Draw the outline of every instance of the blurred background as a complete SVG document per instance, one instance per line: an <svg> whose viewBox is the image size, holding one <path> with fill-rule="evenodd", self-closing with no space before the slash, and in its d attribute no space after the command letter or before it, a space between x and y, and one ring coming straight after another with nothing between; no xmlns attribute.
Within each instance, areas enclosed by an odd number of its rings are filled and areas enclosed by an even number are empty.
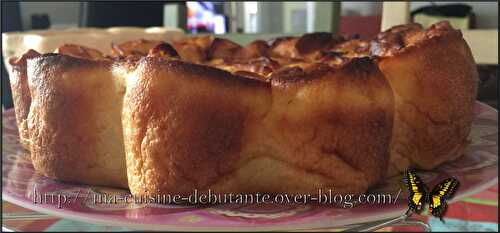
<svg viewBox="0 0 500 233"><path fill-rule="evenodd" d="M211 33L244 44L257 38L265 39L286 35L296 35L309 32L324 31L350 35L357 34L363 38L369 38L377 34L383 27L383 2L212 2L208 1L170 2L102 2L98 1L90 2L6 2L2 1L2 32L47 29L59 29L84 27L138 26L142 27L159 26L171 26L180 28L192 35ZM414 2L409 5L409 21L417 22L427 26L440 20L449 20L455 28L464 30L477 29L498 29L498 2ZM481 86L478 98L495 107L498 106L497 64L480 65ZM5 108L12 107L9 84L4 71L2 71L2 103Z"/></svg>
<svg viewBox="0 0 500 233"><path fill-rule="evenodd" d="M9 15L9 21L19 21L17 30L26 30L52 28L88 27L133 26L173 26L183 28L188 33L214 33L218 34L231 33L302 33L316 31L337 31L341 33L360 33L368 36L378 32L380 28L383 2L212 2L206 1L198 2L194 1L190 2L103 2L96 1L92 2L2 2L5 6L14 5L3 16ZM410 9L414 15L413 20L423 23L430 21L425 15L434 17L463 18L455 21L453 26L459 26L465 28L498 28L498 2L415 2L410 4ZM434 6L436 10L423 9ZM446 9L442 6L451 6Z"/></svg>

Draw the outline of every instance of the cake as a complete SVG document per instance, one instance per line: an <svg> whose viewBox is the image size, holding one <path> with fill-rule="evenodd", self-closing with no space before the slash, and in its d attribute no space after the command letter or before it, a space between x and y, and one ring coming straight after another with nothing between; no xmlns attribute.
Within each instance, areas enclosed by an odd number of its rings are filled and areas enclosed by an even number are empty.
<svg viewBox="0 0 500 233"><path fill-rule="evenodd" d="M394 128L391 146L391 163L398 168L392 170L401 171L412 164L422 169L430 170L447 161L453 160L462 155L468 143L468 136L470 132L473 118L473 108L477 94L478 78L477 68L470 50L459 30L453 30L446 21L432 25L429 29L423 30L419 24L412 24L394 27L378 35L371 47L371 53L379 58L377 64L393 88L396 102Z"/></svg>
<svg viewBox="0 0 500 233"><path fill-rule="evenodd" d="M463 154L472 121L477 84L477 72L470 50L459 32L444 21L425 29L417 24L396 26L369 40L323 33L311 33L296 37L284 37L269 41L255 41L245 46L224 39L207 36L192 37L167 42L160 40L135 40L113 45L110 53L74 44L61 45L54 53L41 54L33 50L9 60L13 68L12 87L21 141L30 151L33 164L38 173L62 181L127 188L136 196L171 194L190 194L195 189L201 193L210 190L221 193L265 193L316 194L318 189L331 189L337 193L360 194L377 185L386 177L412 166L423 169L432 169Z"/></svg>

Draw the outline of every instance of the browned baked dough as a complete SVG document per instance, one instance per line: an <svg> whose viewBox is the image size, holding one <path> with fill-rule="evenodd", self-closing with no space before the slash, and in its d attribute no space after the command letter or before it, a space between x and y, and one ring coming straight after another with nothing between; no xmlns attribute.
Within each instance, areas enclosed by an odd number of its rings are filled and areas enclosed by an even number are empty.
<svg viewBox="0 0 500 233"><path fill-rule="evenodd" d="M171 43L142 40L115 45L113 56L103 56L99 51L75 45L64 45L54 54L38 55L32 51L11 64L23 75L23 61L27 61L27 80L18 74L13 86L14 95L23 97L14 103L22 137L31 142L30 148L35 169L44 175L66 181L124 187L129 186L133 195L150 195L170 193L187 194L196 189L222 192L315 193L318 188L330 188L339 193L362 193L385 177L414 164L427 170L461 155L471 126L473 105L477 86L477 73L470 51L460 33L444 22L425 30L415 24L399 26L382 33L372 41L335 36L329 33L314 33L296 37L278 38L270 44L260 40L244 46L210 36L189 38Z"/></svg>
<svg viewBox="0 0 500 233"><path fill-rule="evenodd" d="M127 81L127 90L124 100L123 121L130 191L135 195L190 194L193 190L240 193L316 193L319 188L331 188L340 193L360 193L381 180L387 167L389 146L392 127L393 101L392 90L375 65L368 59L356 60L340 70L321 65L309 70L294 68L275 74L270 83L231 75L230 73L213 68L165 59L156 59L147 57L140 60L137 68Z"/></svg>
<svg viewBox="0 0 500 233"><path fill-rule="evenodd" d="M30 138L28 130L27 118L29 113L31 102L31 97L29 88L28 84L27 71L27 59L36 57L40 55L39 53L33 50L29 50L19 58L12 58L8 61L12 67L11 75L9 78L12 93L14 108L15 110L16 120L18 127L21 145L27 149L29 149L30 145Z"/></svg>
<svg viewBox="0 0 500 233"><path fill-rule="evenodd" d="M111 62L103 60L92 60L57 54L48 54L28 60L27 69L30 93L32 100L27 122L31 143L30 148L33 165L37 172L49 177L72 182L128 188L127 181L121 120L121 113L122 97L125 92L123 86L118 85L111 71Z"/></svg>
<svg viewBox="0 0 500 233"><path fill-rule="evenodd" d="M380 34L377 39L373 41L371 49L374 55L380 56L378 64L393 89L396 100L396 108L391 157L394 172L404 170L408 165L413 164L423 169L433 169L444 162L452 160L462 155L467 144L473 118L473 108L477 92L478 72L470 50L460 31L453 29L446 21L434 25L425 30L418 24L398 26Z"/></svg>
<svg viewBox="0 0 500 233"><path fill-rule="evenodd" d="M112 47L111 54L114 56L120 57L124 57L134 55L142 56L147 55L149 50L157 45L162 43L162 41L151 40L139 39L141 40L133 41L129 41L119 44L113 44Z"/></svg>
<svg viewBox="0 0 500 233"><path fill-rule="evenodd" d="M266 119L266 124L269 128L268 133L277 152L275 156L280 160L303 170L282 179L277 178L273 185L279 186L279 182L286 183L293 187L299 185L297 189L303 192L312 193L318 188L331 188L338 193L362 193L379 182L385 174L388 160L388 147L391 136L394 102L390 87L376 66L367 58L352 60L339 69L320 64L304 68L295 67L275 73L271 76L272 90L272 110ZM293 177L303 177L302 183L296 183ZM289 187L282 187L278 192L285 192Z"/></svg>

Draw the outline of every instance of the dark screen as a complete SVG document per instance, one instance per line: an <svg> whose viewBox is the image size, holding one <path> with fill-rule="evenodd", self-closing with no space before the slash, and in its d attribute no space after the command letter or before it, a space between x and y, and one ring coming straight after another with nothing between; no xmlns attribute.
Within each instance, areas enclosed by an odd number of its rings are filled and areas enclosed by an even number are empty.
<svg viewBox="0 0 500 233"><path fill-rule="evenodd" d="M163 6L168 2L87 2L82 4L82 12L80 25L88 27L102 27L125 26L131 26L144 27L159 26L163 26Z"/></svg>

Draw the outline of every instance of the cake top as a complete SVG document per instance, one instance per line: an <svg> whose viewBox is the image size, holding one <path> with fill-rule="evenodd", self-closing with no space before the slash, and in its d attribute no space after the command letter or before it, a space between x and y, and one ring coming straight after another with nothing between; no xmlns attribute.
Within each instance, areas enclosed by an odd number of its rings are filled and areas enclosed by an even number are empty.
<svg viewBox="0 0 500 233"><path fill-rule="evenodd" d="M283 74L297 72L306 72L327 66L334 69L343 67L348 64L360 67L368 60L385 58L401 53L410 48L421 46L434 38L438 38L448 35L461 36L460 31L453 29L448 22L444 21L425 29L420 25L415 23L397 26L380 33L372 39L363 40L355 36L341 36L325 32L310 33L295 37L284 37L276 38L270 41L257 40L243 46L229 40L210 36L204 36L190 37L168 43L160 40L148 40L144 39L128 41L117 44L111 44L111 51L108 55L96 49L74 44L64 44L57 49L55 53L87 59L100 60L136 60L142 57L161 57L167 59L181 60L186 62L213 67L224 70L236 75L267 81L273 73Z"/></svg>

